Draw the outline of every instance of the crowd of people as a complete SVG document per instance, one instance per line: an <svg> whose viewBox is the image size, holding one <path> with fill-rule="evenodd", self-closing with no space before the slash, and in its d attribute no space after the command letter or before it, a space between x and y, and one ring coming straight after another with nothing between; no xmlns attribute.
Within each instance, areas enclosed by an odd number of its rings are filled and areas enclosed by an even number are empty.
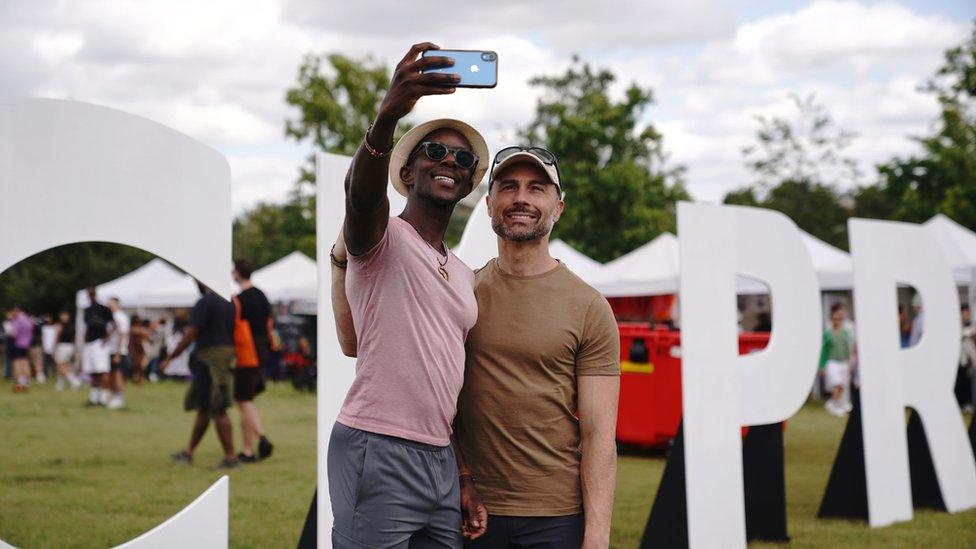
<svg viewBox="0 0 976 549"><path fill-rule="evenodd" d="M199 283L201 296L188 315L175 311L152 318L127 313L117 296L103 300L94 286L86 289L89 304L75 318L69 310L54 314L33 315L17 305L5 313L1 334L6 379L12 380L15 394L29 393L31 385L44 384L54 376L56 391L88 389L85 406L116 410L126 407L125 384L154 383L165 377L190 380L183 408L197 413L188 446L170 456L175 462L192 464L194 452L210 422L214 421L225 456L218 466L231 467L268 458L274 451L254 401L270 381L280 381L292 372L296 387L315 386L306 379L315 368L307 338L296 338L293 345L282 345L272 305L264 294L249 281L254 267L245 259L236 260L232 274L241 291L229 302ZM235 447L228 409L235 405L240 415L240 444Z"/></svg>

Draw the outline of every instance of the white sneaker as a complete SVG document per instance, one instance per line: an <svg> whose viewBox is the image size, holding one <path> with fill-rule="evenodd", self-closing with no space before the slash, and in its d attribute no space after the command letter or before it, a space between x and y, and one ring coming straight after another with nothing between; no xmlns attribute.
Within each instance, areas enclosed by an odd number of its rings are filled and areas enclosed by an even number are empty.
<svg viewBox="0 0 976 549"><path fill-rule="evenodd" d="M826 402L824 407L826 411L830 414L835 416L840 417L844 415L843 409L832 399Z"/></svg>
<svg viewBox="0 0 976 549"><path fill-rule="evenodd" d="M56 382L55 387L56 391L60 392L64 390L64 379L59 377Z"/></svg>
<svg viewBox="0 0 976 549"><path fill-rule="evenodd" d="M853 411L853 405L850 403L846 403L843 407L844 414L845 413L849 413Z"/></svg>
<svg viewBox="0 0 976 549"><path fill-rule="evenodd" d="M109 400L105 408L114 410L124 408L124 398L120 395L113 395Z"/></svg>
<svg viewBox="0 0 976 549"><path fill-rule="evenodd" d="M82 381L77 377L71 376L73 377L69 377L69 383L72 391L78 391L82 386Z"/></svg>
<svg viewBox="0 0 976 549"><path fill-rule="evenodd" d="M155 383L159 381L159 377L155 372L151 372L148 376L148 380L152 383Z"/></svg>
<svg viewBox="0 0 976 549"><path fill-rule="evenodd" d="M45 374L43 372L39 373L38 372L36 379L39 384L45 384L46 382L46 378Z"/></svg>

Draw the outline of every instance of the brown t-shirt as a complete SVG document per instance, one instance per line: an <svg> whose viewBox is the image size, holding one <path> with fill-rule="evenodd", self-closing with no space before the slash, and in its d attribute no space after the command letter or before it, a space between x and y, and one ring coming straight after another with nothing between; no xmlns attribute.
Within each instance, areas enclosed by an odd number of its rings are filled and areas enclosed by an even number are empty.
<svg viewBox="0 0 976 549"><path fill-rule="evenodd" d="M562 264L541 276L518 277L502 272L494 259L477 273L475 293L479 308L478 320L466 339L465 381L460 395L456 423L457 439L490 514L506 516L558 516L582 512L580 432L577 411L577 375L619 375L619 337L616 323L607 300Z"/></svg>

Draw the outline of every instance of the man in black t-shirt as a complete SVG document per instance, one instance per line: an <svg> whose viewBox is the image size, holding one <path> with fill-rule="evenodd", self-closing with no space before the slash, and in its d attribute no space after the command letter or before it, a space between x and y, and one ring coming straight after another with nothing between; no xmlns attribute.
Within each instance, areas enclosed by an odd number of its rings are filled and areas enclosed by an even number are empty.
<svg viewBox="0 0 976 549"><path fill-rule="evenodd" d="M241 290L237 297L240 308L240 318L249 324L258 364L239 364L235 372L235 391L234 398L240 412L243 437L243 452L237 457L246 463L269 457L273 450L273 446L265 435L259 413L253 401L256 396L264 390L264 382L271 355L270 337L272 312L270 302L261 290L253 286L250 280L253 268L249 260L239 259L234 262L235 267L232 273L235 282L240 286ZM258 441L257 455L254 451L254 440Z"/></svg>
<svg viewBox="0 0 976 549"><path fill-rule="evenodd" d="M107 375L110 371L110 347L108 343L109 337L114 327L112 311L106 306L98 303L96 289L93 285L87 288L90 305L84 312L85 334L85 342L82 358L82 372L88 374L91 380L87 406L107 405L110 393L108 385L109 380Z"/></svg>
<svg viewBox="0 0 976 549"><path fill-rule="evenodd" d="M172 352L168 354L161 364L161 369L164 373L170 361L183 352L195 341L196 346L190 361L193 378L184 402L184 410L196 410L196 416L187 449L170 455L174 461L191 464L193 460L193 454L213 418L225 458L218 464L217 468L232 468L241 464L234 452L231 420L227 412L231 404L234 380L234 306L197 281L201 296L192 309L189 322L182 339Z"/></svg>

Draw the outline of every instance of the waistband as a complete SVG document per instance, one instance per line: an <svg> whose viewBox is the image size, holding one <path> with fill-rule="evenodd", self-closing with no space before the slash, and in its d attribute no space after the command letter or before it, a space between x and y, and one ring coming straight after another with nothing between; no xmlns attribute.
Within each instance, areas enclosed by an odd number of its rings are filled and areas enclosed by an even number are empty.
<svg viewBox="0 0 976 549"><path fill-rule="evenodd" d="M353 431L357 431L371 437L383 439L399 445L405 446L413 449L430 452L440 453L451 450L451 445L441 446L428 444L398 437L364 430L349 426L337 421L336 424Z"/></svg>

